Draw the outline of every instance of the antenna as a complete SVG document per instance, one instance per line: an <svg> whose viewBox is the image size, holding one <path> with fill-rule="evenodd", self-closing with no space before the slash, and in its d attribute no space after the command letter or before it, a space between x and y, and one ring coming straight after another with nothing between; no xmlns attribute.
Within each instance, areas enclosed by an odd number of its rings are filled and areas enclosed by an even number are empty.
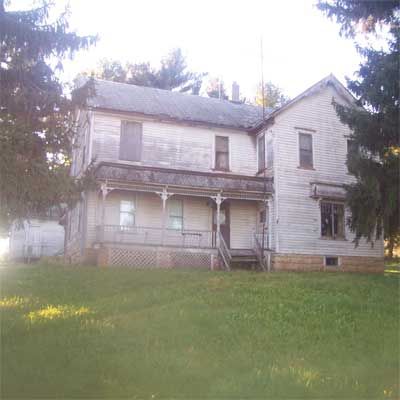
<svg viewBox="0 0 400 400"><path fill-rule="evenodd" d="M262 104L262 112L263 122L265 118L265 97L264 78L264 63L263 44L263 38L261 34L260 40L260 44L261 72L261 84Z"/></svg>

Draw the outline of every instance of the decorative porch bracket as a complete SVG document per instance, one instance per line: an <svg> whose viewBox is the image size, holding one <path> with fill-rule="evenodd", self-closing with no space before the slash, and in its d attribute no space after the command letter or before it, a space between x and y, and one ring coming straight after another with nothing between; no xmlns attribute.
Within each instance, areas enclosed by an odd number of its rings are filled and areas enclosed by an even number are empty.
<svg viewBox="0 0 400 400"><path fill-rule="evenodd" d="M227 199L227 197L223 197L220 192L215 196L211 196L211 199L215 201L217 208L217 229L216 242L218 248L220 244L220 207L223 201Z"/></svg>
<svg viewBox="0 0 400 400"><path fill-rule="evenodd" d="M162 192L154 192L161 198L162 202L162 244L164 244L165 239L166 219L166 205L167 201L170 197L174 195L174 193L168 192L168 186L164 187Z"/></svg>

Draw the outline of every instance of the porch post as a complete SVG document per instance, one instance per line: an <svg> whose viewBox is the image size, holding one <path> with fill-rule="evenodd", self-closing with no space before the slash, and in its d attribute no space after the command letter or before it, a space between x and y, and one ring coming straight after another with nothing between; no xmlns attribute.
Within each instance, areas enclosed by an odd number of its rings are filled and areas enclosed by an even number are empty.
<svg viewBox="0 0 400 400"><path fill-rule="evenodd" d="M166 219L166 205L168 198L172 196L173 194L174 193L169 193L167 187L164 187L162 192L156 192L160 197L162 201L162 234L161 241L163 246L165 241Z"/></svg>
<svg viewBox="0 0 400 400"><path fill-rule="evenodd" d="M216 244L218 248L220 244L220 207L222 203L226 198L221 196L221 193L219 193L215 196L210 197L215 201L217 208L217 223Z"/></svg>
<svg viewBox="0 0 400 400"><path fill-rule="evenodd" d="M101 223L101 240L103 243L104 239L104 234L105 226L104 228L105 222L105 204L106 198L110 190L107 186L107 183L102 183L101 186L100 190L102 195L102 201Z"/></svg>

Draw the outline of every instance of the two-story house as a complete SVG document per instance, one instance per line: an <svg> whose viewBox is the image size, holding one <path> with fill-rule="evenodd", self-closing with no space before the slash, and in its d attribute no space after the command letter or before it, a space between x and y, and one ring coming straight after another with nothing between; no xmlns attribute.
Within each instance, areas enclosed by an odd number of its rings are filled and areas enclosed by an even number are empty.
<svg viewBox="0 0 400 400"><path fill-rule="evenodd" d="M143 267L219 267L229 269L237 261L255 262L264 269L383 271L383 241L372 246L364 241L355 248L352 234L345 225L349 212L345 205L344 185L355 180L347 170L346 157L351 145L349 128L341 123L332 104L332 99L345 103L353 103L353 97L334 76L330 75L279 109L263 111L259 108L234 101L221 100L138 86L95 80L96 95L88 100L87 107L76 112L79 129L74 148L72 171L77 176L87 168L91 160L95 160L99 190L82 193L82 200L68 213L65 255L73 262L94 262L99 265L119 265Z"/></svg>

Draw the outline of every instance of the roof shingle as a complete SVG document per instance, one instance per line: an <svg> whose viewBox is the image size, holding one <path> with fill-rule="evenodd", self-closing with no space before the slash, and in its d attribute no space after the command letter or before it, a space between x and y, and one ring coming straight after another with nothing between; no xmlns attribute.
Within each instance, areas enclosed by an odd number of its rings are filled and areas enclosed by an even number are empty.
<svg viewBox="0 0 400 400"><path fill-rule="evenodd" d="M88 105L92 107L127 112L133 112L151 116L165 117L170 119L216 125L245 130L253 128L262 122L262 108L246 104L236 103L230 101L204 97L148 87L144 87L95 79L95 85L96 95L88 100ZM274 110L266 109L266 116Z"/></svg>

